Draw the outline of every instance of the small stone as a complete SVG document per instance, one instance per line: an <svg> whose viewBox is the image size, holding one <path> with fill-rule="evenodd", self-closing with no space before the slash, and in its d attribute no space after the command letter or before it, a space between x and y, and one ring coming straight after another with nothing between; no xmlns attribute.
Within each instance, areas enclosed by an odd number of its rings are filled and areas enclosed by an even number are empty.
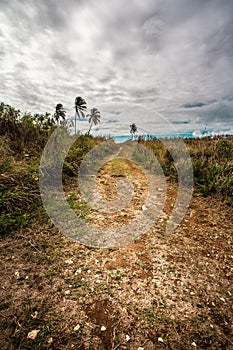
<svg viewBox="0 0 233 350"><path fill-rule="evenodd" d="M69 259L65 260L65 263L70 265L74 263L72 259Z"/></svg>
<svg viewBox="0 0 233 350"><path fill-rule="evenodd" d="M130 339L129 335L126 335L126 341L129 342L130 340Z"/></svg>
<svg viewBox="0 0 233 350"><path fill-rule="evenodd" d="M106 327L105 326L101 326L101 331L105 331L106 329Z"/></svg>
<svg viewBox="0 0 233 350"><path fill-rule="evenodd" d="M54 338L50 337L47 342L49 344L51 344L53 341L53 339Z"/></svg>
<svg viewBox="0 0 233 350"><path fill-rule="evenodd" d="M191 345L195 347L197 347L196 343L194 342L193 341Z"/></svg>
<svg viewBox="0 0 233 350"><path fill-rule="evenodd" d="M66 290L65 293L67 295L71 294L70 293L70 290Z"/></svg>
<svg viewBox="0 0 233 350"><path fill-rule="evenodd" d="M40 331L41 330L32 330L32 331L28 333L27 338L33 340L35 340L37 336Z"/></svg>
<svg viewBox="0 0 233 350"><path fill-rule="evenodd" d="M31 317L34 319L36 319L38 315L38 312L36 310L32 315L31 313Z"/></svg>
<svg viewBox="0 0 233 350"><path fill-rule="evenodd" d="M222 297L219 299L223 302L225 302L225 299Z"/></svg>
<svg viewBox="0 0 233 350"><path fill-rule="evenodd" d="M80 325L78 323L74 328L74 330L75 332L79 330L80 329Z"/></svg>
<svg viewBox="0 0 233 350"><path fill-rule="evenodd" d="M160 337L159 336L158 341L163 343L164 341L162 337Z"/></svg>

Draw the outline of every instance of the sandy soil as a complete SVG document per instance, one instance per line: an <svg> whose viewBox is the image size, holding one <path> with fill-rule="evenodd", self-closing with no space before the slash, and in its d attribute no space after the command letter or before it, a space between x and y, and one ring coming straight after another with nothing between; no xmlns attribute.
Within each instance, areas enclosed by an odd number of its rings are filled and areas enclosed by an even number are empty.
<svg viewBox="0 0 233 350"><path fill-rule="evenodd" d="M231 203L224 202L218 197L194 197L179 227L171 235L165 234L165 226L175 201L177 190L176 184L169 183L164 209L154 226L136 241L111 249L96 249L86 247L70 240L58 232L50 222L38 228L38 223L26 230L6 237L1 240L0 325L1 329L0 342L2 350L21 349L70 349L97 350L130 349L134 350L167 349L233 349L233 296L232 283L233 261L232 242L233 232ZM117 168L110 162L101 171L98 178L98 188L101 196L112 200L116 199L116 181L120 178L126 178L133 182L135 194L130 204L123 213L104 214L93 211L87 213L88 219L101 227L127 224L141 209L148 189L143 174L129 163L120 163ZM75 189L69 187L67 191L67 196ZM77 201L81 200L77 195Z"/></svg>

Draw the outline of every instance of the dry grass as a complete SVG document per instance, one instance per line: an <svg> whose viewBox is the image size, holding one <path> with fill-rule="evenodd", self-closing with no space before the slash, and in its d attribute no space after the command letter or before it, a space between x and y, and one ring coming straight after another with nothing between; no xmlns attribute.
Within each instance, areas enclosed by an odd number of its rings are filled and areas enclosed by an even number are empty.
<svg viewBox="0 0 233 350"><path fill-rule="evenodd" d="M45 224L40 228L36 222L29 228L4 237L1 242L1 263L0 326L2 331L0 335L1 349L57 349L107 350L120 349L170 349L174 350L205 349L233 349L232 270L232 207L222 202L221 197L193 198L189 208L181 224L172 235L165 234L165 224L174 203L177 190L175 184L169 183L164 211L153 228L139 240L116 249L91 249L69 240L63 236L50 224ZM114 162L106 165L99 178L99 188L103 196L108 193L115 199L115 182L118 177L131 176L129 171L130 163ZM135 195L140 199L147 190L143 177L135 167ZM138 201L133 201L125 217L119 215L113 219L123 224L137 208ZM28 333L33 330L40 330L35 340L28 339ZM105 217L104 225L111 224L111 217ZM99 220L91 213L91 220Z"/></svg>

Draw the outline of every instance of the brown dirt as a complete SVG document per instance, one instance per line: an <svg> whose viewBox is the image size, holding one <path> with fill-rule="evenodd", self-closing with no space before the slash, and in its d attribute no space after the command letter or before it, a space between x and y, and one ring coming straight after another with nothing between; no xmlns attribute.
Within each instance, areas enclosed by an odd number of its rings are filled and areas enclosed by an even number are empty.
<svg viewBox="0 0 233 350"><path fill-rule="evenodd" d="M205 349L233 349L233 306L232 274L233 270L232 235L232 203L222 202L221 197L194 197L184 218L179 227L171 235L165 234L165 225L176 197L177 189L175 184L169 182L164 212L152 228L138 240L118 248L106 249L96 249L85 247L64 237L49 223L40 228L36 224L26 231L18 232L1 240L0 339L1 350L22 349L81 349L85 350L142 349L170 349L174 350ZM110 161L102 171L98 179L100 194L114 200L116 180L124 176L135 183L135 196L124 213L107 215L91 212L90 217L96 224L105 226L125 223L136 215L143 202L144 196L147 190L143 175L134 167L134 179L126 164L117 167L123 171L119 174ZM40 331L34 341L27 338L29 332L36 329Z"/></svg>

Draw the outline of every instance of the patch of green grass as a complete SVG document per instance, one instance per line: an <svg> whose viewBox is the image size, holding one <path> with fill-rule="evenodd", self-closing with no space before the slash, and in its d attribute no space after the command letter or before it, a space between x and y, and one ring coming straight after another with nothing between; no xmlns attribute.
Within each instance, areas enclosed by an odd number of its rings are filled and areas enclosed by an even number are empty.
<svg viewBox="0 0 233 350"><path fill-rule="evenodd" d="M85 202L76 200L75 198L75 194L74 196L71 195L67 200L71 208L80 218L88 220L88 216L92 211L91 207Z"/></svg>
<svg viewBox="0 0 233 350"><path fill-rule="evenodd" d="M149 322L152 323L156 320L156 314L153 308L150 307L150 308L145 309L144 311L144 315Z"/></svg>

